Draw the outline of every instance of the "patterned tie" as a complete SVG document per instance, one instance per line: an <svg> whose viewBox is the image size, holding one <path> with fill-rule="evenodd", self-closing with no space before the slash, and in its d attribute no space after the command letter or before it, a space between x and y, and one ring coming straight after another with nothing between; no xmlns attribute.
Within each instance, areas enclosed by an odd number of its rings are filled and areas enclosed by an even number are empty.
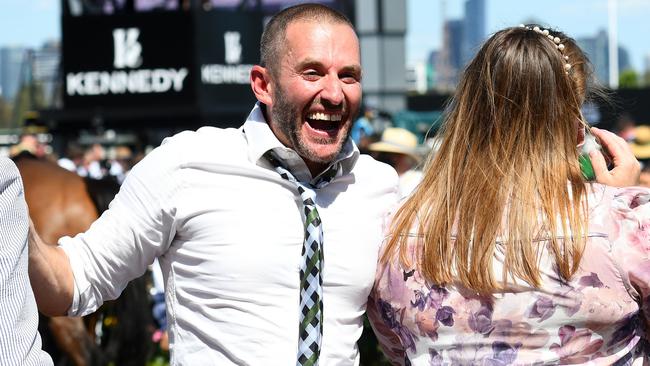
<svg viewBox="0 0 650 366"><path fill-rule="evenodd" d="M323 188L336 175L338 163L332 166L319 179L314 185L297 181L293 175L285 168L273 152L269 151L265 156L282 178L295 184L303 202L306 221L304 240L302 250L302 260L300 270L300 307L299 340L297 366L307 366L318 365L323 329L323 309L322 282L323 254L322 250L323 240L323 233L320 218L314 201L315 189Z"/></svg>

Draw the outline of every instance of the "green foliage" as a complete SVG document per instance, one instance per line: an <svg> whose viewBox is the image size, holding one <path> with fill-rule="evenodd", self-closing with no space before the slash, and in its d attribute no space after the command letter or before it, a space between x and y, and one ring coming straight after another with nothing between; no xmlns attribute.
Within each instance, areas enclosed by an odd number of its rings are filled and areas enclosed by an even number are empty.
<svg viewBox="0 0 650 366"><path fill-rule="evenodd" d="M12 123L12 116L13 106L1 97L0 98L0 128L11 128L16 127Z"/></svg>
<svg viewBox="0 0 650 366"><path fill-rule="evenodd" d="M14 124L21 126L25 117L27 111L31 111L36 110L44 106L44 94L42 85L35 83L28 85L23 85L19 90L15 98L14 102L12 119Z"/></svg>
<svg viewBox="0 0 650 366"><path fill-rule="evenodd" d="M364 327L362 335L358 343L360 354L360 366L390 366L389 362L380 350L377 339L372 329L366 316L364 316Z"/></svg>
<svg viewBox="0 0 650 366"><path fill-rule="evenodd" d="M642 79L642 86L645 87L650 87L650 70L648 70L644 72Z"/></svg>
<svg viewBox="0 0 650 366"><path fill-rule="evenodd" d="M169 357L166 357L162 355L157 355L159 356L156 356L151 360L147 362L146 366L169 366Z"/></svg>
<svg viewBox="0 0 650 366"><path fill-rule="evenodd" d="M639 78L637 72L632 69L625 69L619 76L619 88L626 89L639 88Z"/></svg>

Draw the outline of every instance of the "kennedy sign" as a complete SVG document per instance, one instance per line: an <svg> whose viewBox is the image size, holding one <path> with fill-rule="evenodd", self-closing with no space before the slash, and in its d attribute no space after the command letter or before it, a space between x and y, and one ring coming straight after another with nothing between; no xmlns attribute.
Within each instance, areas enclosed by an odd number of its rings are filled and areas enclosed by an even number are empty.
<svg viewBox="0 0 650 366"><path fill-rule="evenodd" d="M241 34L236 31L226 31L223 33L224 45L225 65L217 64L207 64L201 66L201 79L203 83L219 85L220 84L244 84L248 85L250 82L250 76L251 64L240 64L242 57L242 46L240 42Z"/></svg>
<svg viewBox="0 0 650 366"><path fill-rule="evenodd" d="M263 26L263 15L255 11L240 12L226 11L180 11L117 14L105 16L64 17L63 28L64 108L88 110L134 118L146 118L163 110L182 110L210 120L240 115L245 118L255 100L250 88L250 69L259 59L259 44ZM176 119L184 116L169 116Z"/></svg>
<svg viewBox="0 0 650 366"><path fill-rule="evenodd" d="M176 12L118 16L74 17L66 19L63 28L64 70L65 80L65 97L64 102L66 107L95 107L99 106L132 107L144 107L161 103L170 104L195 104L196 92L191 70L194 51L191 47L193 34L191 19L187 14Z"/></svg>
<svg viewBox="0 0 650 366"><path fill-rule="evenodd" d="M197 24L198 62L200 69L200 78L201 92L199 96L200 103L208 107L231 107L249 109L255 100L250 88L250 71L253 65L259 61L259 44L263 27L263 17L262 13L252 12L241 13L222 11L211 11L198 13Z"/></svg>
<svg viewBox="0 0 650 366"><path fill-rule="evenodd" d="M138 39L141 31L137 28L118 28L113 30L114 56L113 66L115 70L110 72L106 71L87 71L75 73L71 72L66 75L66 91L69 96L80 95L95 95L135 93L164 93L172 90L176 92L182 91L185 79L188 74L188 69L184 67L176 69L172 68L144 69L138 69L142 64L142 46Z"/></svg>

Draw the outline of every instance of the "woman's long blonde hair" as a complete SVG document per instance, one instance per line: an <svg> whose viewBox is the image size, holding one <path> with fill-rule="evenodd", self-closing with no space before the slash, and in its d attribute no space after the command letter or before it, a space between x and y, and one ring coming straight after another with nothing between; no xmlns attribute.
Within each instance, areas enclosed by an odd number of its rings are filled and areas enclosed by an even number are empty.
<svg viewBox="0 0 650 366"><path fill-rule="evenodd" d="M584 123L580 110L591 74L587 59L573 40L559 32L551 32L565 47L563 52L546 36L526 28L518 27L501 30L490 37L467 67L447 108L445 122L439 134L441 141L438 151L430 157L425 167L423 181L393 218L391 235L381 259L386 263L398 253L402 263L408 266L413 264L407 250L408 234L416 232L420 241L416 254L416 265L425 278L435 284L458 284L484 295L489 295L503 288L508 279L520 279L533 286L540 286L539 241L547 242L561 276L568 280L578 268L586 240L587 225L586 186L578 164L577 127ZM495 277L492 265L498 241L505 247L503 276L500 280ZM565 73L566 62L572 69Z"/></svg>

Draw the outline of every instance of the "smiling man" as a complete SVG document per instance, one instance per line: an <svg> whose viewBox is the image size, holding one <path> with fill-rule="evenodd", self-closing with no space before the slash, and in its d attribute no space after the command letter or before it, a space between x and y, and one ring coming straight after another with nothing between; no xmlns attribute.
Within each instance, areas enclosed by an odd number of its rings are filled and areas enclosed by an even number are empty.
<svg viewBox="0 0 650 366"><path fill-rule="evenodd" d="M105 301L117 297L131 279L141 275L157 257L164 273L172 364L257 365L354 365L360 363L356 343L362 332L362 317L374 276L384 217L397 200L397 176L393 169L360 153L348 135L361 101L359 41L348 19L323 5L305 4L283 10L268 23L261 41L261 63L251 71L251 87L258 100L241 129L203 128L168 138L133 169L107 212L85 234L60 239L57 247L44 244L35 233L30 241L30 274L40 310L52 315L66 314L76 316L90 313Z"/></svg>
<svg viewBox="0 0 650 366"><path fill-rule="evenodd" d="M260 102L267 106L267 118L273 132L285 146L293 148L303 159L313 174L321 171L338 155L348 138L352 122L358 111L361 99L361 71L358 40L350 24L343 18L333 16L323 23L307 17L284 26L286 43L282 46L276 43L277 39L270 40L264 36L262 42L262 63L267 67L255 66L252 72L253 90ZM271 57L282 60L279 65L274 65L267 60ZM268 27L281 27L271 23Z"/></svg>

